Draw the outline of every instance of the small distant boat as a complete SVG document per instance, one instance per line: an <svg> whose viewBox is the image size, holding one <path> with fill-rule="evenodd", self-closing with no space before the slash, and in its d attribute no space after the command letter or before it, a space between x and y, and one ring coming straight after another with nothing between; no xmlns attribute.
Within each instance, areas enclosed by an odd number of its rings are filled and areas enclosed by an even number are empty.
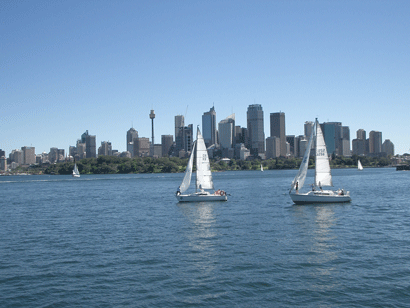
<svg viewBox="0 0 410 308"><path fill-rule="evenodd" d="M80 174L77 167L76 163L75 163L72 175L74 177L80 177Z"/></svg>
<svg viewBox="0 0 410 308"><path fill-rule="evenodd" d="M358 162L358 169L359 171L363 170L362 164L361 163L359 159Z"/></svg>
<svg viewBox="0 0 410 308"><path fill-rule="evenodd" d="M260 167L261 172L263 172L264 171L262 163Z"/></svg>
<svg viewBox="0 0 410 308"><path fill-rule="evenodd" d="M179 202L187 202L210 201L227 201L227 195L224 191L218 190L212 193L205 190L213 190L214 188L210 166L209 158L203 137L200 132L199 128L197 128L197 139L194 143L193 147L187 166L183 180L176 193L176 197ZM189 194L182 194L189 188L191 180L194 157L196 157L196 192Z"/></svg>
<svg viewBox="0 0 410 308"><path fill-rule="evenodd" d="M300 168L298 173L292 182L291 188L289 192L292 201L296 204L334 203L350 202L351 200L349 192L342 189L336 190L323 190L321 186L333 186L330 166L326 146L324 139L323 134L317 119L316 119ZM300 193L299 191L303 186L307 173L311 146L313 138L316 137L316 147L315 170L315 180L312 186L312 190L306 193ZM316 136L313 135L315 131Z"/></svg>

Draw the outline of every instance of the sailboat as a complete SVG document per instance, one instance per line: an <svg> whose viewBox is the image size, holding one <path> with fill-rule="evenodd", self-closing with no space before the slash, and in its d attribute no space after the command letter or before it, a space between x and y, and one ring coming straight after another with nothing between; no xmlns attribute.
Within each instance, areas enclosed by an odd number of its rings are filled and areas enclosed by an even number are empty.
<svg viewBox="0 0 410 308"><path fill-rule="evenodd" d="M260 170L262 173L264 171L263 166L261 163Z"/></svg>
<svg viewBox="0 0 410 308"><path fill-rule="evenodd" d="M358 169L359 171L363 170L363 167L359 159L358 162Z"/></svg>
<svg viewBox="0 0 410 308"><path fill-rule="evenodd" d="M72 175L74 177L80 177L80 174L77 167L76 163L75 163Z"/></svg>
<svg viewBox="0 0 410 308"><path fill-rule="evenodd" d="M217 201L227 201L227 195L224 191L218 190L212 193L206 190L213 190L214 188L210 166L209 158L203 137L198 126L197 131L197 139L194 143L183 180L176 193L176 197L179 202ZM196 189L195 193L187 194L183 193L189 188L191 181L194 156L196 157Z"/></svg>
<svg viewBox="0 0 410 308"><path fill-rule="evenodd" d="M322 189L322 186L333 186L330 166L326 146L324 139L323 134L317 119L316 119L299 171L292 183L289 193L292 200L295 204L333 203L351 202L351 200L349 192L342 189L336 190L326 190ZM306 193L298 192L303 187L307 173L308 166L311 147L314 137L316 144L315 171L315 178L314 183L312 186L312 190Z"/></svg>

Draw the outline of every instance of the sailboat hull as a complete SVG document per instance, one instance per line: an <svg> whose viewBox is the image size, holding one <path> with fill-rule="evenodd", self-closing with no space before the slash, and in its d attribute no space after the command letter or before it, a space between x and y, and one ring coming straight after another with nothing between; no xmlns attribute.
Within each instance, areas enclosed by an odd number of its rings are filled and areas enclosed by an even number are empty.
<svg viewBox="0 0 410 308"><path fill-rule="evenodd" d="M176 197L179 202L200 202L207 201L205 202L214 201L227 201L227 196L225 195L219 195L207 193L205 192L206 193L202 193L184 194L176 195Z"/></svg>
<svg viewBox="0 0 410 308"><path fill-rule="evenodd" d="M339 191L325 190L323 191L311 191L307 193L295 193L293 192L289 194L293 202L298 205L303 204L307 204L330 203L341 203L352 202L350 197L349 192L345 192Z"/></svg>

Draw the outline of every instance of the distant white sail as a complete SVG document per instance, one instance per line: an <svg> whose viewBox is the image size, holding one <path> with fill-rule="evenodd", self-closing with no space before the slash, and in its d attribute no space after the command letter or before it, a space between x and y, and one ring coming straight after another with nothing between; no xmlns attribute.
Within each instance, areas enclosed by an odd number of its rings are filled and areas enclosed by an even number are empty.
<svg viewBox="0 0 410 308"><path fill-rule="evenodd" d="M80 177L80 174L77 167L76 163L75 163L72 175L74 177Z"/></svg>
<svg viewBox="0 0 410 308"><path fill-rule="evenodd" d="M362 165L359 159L358 161L358 170L363 170L363 169Z"/></svg>
<svg viewBox="0 0 410 308"><path fill-rule="evenodd" d="M214 189L212 178L212 174L211 172L209 158L208 154L203 137L200 131L198 127L197 134L196 167L197 168L196 173L197 173L196 178L196 185L197 189Z"/></svg>
<svg viewBox="0 0 410 308"><path fill-rule="evenodd" d="M182 193L186 191L189 188L191 180L194 156L195 154L195 147L196 143L195 141L191 152L191 154L188 163L182 183L180 186L180 192Z"/></svg>
<svg viewBox="0 0 410 308"><path fill-rule="evenodd" d="M315 181L315 186L333 186L331 172L327 150L322 131L319 124L316 119L316 146Z"/></svg>
<svg viewBox="0 0 410 308"><path fill-rule="evenodd" d="M293 189L296 187L296 183L298 183L298 189L300 189L303 187L307 173L311 148L311 146L313 139L313 135L314 129L312 128L310 137L308 143L308 145L305 151L303 159L298 173L294 179L292 183L292 185L291 189Z"/></svg>

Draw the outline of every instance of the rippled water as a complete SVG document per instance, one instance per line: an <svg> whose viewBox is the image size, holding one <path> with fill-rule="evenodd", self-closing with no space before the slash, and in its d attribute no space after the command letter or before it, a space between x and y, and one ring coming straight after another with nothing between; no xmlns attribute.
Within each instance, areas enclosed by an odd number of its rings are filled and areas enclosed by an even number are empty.
<svg viewBox="0 0 410 308"><path fill-rule="evenodd" d="M120 175L83 176L79 179L63 176L0 177L0 307L102 307L125 306L154 307L282 307L291 306L316 307L408 307L410 298L410 215L408 191L410 173L388 169L332 170L335 185L350 190L353 201L349 204L294 206L287 193L291 182L297 171L225 172L213 174L215 185L231 194L228 202L210 203L177 203L173 194L183 178L183 174Z"/></svg>

